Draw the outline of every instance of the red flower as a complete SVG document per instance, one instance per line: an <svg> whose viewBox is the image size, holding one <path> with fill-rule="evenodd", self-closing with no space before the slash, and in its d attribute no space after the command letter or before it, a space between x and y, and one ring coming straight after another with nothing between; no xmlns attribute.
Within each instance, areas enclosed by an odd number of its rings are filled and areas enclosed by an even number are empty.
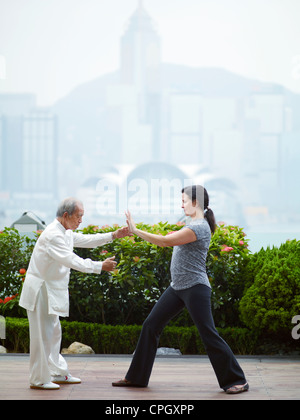
<svg viewBox="0 0 300 420"><path fill-rule="evenodd" d="M1 300L0 298L0 303L6 304L8 302L14 299L15 299L18 294L16 294L9 297L6 297L3 302L2 298Z"/></svg>
<svg viewBox="0 0 300 420"><path fill-rule="evenodd" d="M221 252L229 252L233 250L233 248L231 247L229 247L225 245L223 245L223 249L222 247Z"/></svg>
<svg viewBox="0 0 300 420"><path fill-rule="evenodd" d="M23 275L26 273L26 269L25 268L21 268L19 271L20 274Z"/></svg>

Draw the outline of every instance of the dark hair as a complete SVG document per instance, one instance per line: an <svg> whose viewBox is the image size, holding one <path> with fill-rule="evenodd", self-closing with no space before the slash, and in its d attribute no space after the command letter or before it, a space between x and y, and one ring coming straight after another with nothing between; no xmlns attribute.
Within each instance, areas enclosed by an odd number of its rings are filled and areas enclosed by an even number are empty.
<svg viewBox="0 0 300 420"><path fill-rule="evenodd" d="M187 186L182 189L182 193L183 193L187 194L192 201L193 203L196 199L197 200L201 208L204 213L204 216L208 223L212 234L215 232L216 226L215 217L213 211L208 207L209 205L209 197L207 191L203 186L199 185L193 185L191 186Z"/></svg>

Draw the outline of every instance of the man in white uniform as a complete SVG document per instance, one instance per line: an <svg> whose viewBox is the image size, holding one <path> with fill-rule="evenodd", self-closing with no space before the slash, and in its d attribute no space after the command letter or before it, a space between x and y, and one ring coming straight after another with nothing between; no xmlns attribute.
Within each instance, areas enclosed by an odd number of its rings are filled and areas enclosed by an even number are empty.
<svg viewBox="0 0 300 420"><path fill-rule="evenodd" d="M74 232L79 226L82 221L84 210L82 203L74 198L68 198L63 201L57 211L57 217L41 234L34 248L24 283L20 299L20 306L27 309L30 329L30 387L36 389L60 389L59 384L65 383L69 384L80 383L80 379L72 377L69 372L67 362L60 354L61 338L61 328L59 316L65 317L69 316L69 298L68 289L70 269L88 273L100 273L104 271L112 271L116 266L115 257L109 258L102 262L83 259L73 253L73 247L90 248L101 246L112 241L116 238L121 238L129 234L128 227L121 228L111 233L86 235Z"/></svg>

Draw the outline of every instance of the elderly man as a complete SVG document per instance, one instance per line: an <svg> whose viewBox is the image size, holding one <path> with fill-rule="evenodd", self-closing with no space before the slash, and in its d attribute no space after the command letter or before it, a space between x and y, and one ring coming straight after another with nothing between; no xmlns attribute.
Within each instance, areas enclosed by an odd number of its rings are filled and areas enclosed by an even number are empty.
<svg viewBox="0 0 300 420"><path fill-rule="evenodd" d="M57 211L57 217L43 232L37 242L33 251L20 298L20 306L27 309L30 328L30 387L36 389L60 389L59 384L68 384L81 383L80 379L71 376L65 359L60 355L61 335L61 328L59 316L65 317L69 315L69 302L68 289L70 269L88 273L100 273L104 271L113 271L116 265L114 257L108 258L102 262L83 259L73 253L73 247L90 248L101 246L112 241L116 238L121 238L129 234L128 227L121 228L111 233L86 235L74 232L79 226L82 221L84 210L82 203L74 198L67 198L60 205Z"/></svg>

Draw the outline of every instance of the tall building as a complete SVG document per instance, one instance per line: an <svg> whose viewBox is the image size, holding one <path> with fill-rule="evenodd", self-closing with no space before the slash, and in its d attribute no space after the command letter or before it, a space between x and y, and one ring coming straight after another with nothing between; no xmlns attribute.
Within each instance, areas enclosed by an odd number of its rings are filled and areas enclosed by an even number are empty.
<svg viewBox="0 0 300 420"><path fill-rule="evenodd" d="M169 114L167 131L168 133L168 138L167 142L168 146L166 153L169 157L170 161L176 165L187 164L203 164L203 152L201 160L203 126L203 115L202 108L203 100L202 95L197 92L186 92L176 91L174 92L170 92L168 96L169 103L168 116Z"/></svg>
<svg viewBox="0 0 300 420"><path fill-rule="evenodd" d="M121 51L120 84L112 86L108 89L109 106L118 107L121 124L121 139L122 149L121 162L126 164L137 162L141 163L151 160L157 160L160 154L160 126L161 104L161 43L153 21L145 9L141 0L140 0L137 9L130 18L126 29L121 39ZM131 154L134 148L134 156Z"/></svg>
<svg viewBox="0 0 300 420"><path fill-rule="evenodd" d="M34 97L30 95L0 95L0 194L1 198L0 211L4 212L14 218L21 212L28 210L42 212L44 217L52 208L57 196L57 118L47 110L36 108Z"/></svg>
<svg viewBox="0 0 300 420"><path fill-rule="evenodd" d="M23 138L23 116L31 113L36 104L36 100L35 95L29 94L0 94L0 101L0 172L1 176L0 183L0 191L9 193L10 195L15 192L22 189L23 185L22 168Z"/></svg>
<svg viewBox="0 0 300 420"><path fill-rule="evenodd" d="M22 137L22 116L6 116L2 115L0 118L0 125L2 129L0 134L2 143L1 148L1 153L0 158L1 162L0 166L3 168L3 176L1 186L2 191L7 191L10 195L15 192L22 189Z"/></svg>
<svg viewBox="0 0 300 420"><path fill-rule="evenodd" d="M140 0L138 7L129 20L127 28L121 39L121 84L135 85L139 98L139 120L142 122L151 122L150 102L154 95L160 95L161 87L160 79L161 77L161 43L160 38L155 28L155 24L145 9L141 0Z"/></svg>
<svg viewBox="0 0 300 420"><path fill-rule="evenodd" d="M22 163L22 172L23 190L25 194L42 195L52 199L56 196L57 180L57 165L56 161L57 155L57 121L56 117L47 111L41 110L37 110L23 117L23 127L22 140L23 144Z"/></svg>

